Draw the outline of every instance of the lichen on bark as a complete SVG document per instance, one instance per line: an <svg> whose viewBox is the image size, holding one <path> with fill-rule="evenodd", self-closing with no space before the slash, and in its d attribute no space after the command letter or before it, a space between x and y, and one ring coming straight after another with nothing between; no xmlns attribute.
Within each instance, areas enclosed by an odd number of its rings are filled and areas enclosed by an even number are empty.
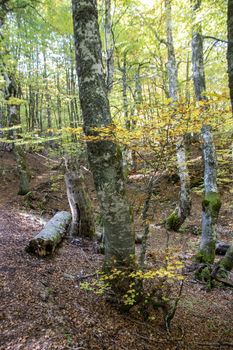
<svg viewBox="0 0 233 350"><path fill-rule="evenodd" d="M135 245L129 205L125 196L121 155L116 144L108 140L90 140L87 144L88 157L93 176L98 198L100 203L105 239L105 269L111 269L114 265L121 268L130 266L135 260ZM109 126L112 122L103 67L102 56L102 50L98 22L97 4L96 0L88 0L82 1L72 0L73 9L74 29L76 52L77 69L79 84L79 93L80 101L84 123L84 129L87 136L98 136L98 131L93 131L93 127L99 128Z"/></svg>

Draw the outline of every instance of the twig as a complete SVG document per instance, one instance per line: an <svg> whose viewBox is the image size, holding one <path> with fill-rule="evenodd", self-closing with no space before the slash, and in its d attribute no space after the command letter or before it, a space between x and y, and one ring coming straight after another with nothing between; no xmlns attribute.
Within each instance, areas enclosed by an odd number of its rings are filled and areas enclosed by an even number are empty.
<svg viewBox="0 0 233 350"><path fill-rule="evenodd" d="M177 297L174 304L171 312L165 316L166 329L168 334L170 335L170 326L171 322L175 315L178 304L178 303L180 300L182 294L183 286L184 284L182 280L180 284L180 289Z"/></svg>
<svg viewBox="0 0 233 350"><path fill-rule="evenodd" d="M36 152L35 151L35 155L36 155L47 160L57 164L61 163L59 161L55 160L52 159L42 155ZM33 153L32 154L33 156Z"/></svg>
<svg viewBox="0 0 233 350"><path fill-rule="evenodd" d="M226 44L231 43L233 42L229 41L223 39L217 38L213 36L207 36L203 35L203 37L202 35L203 39L211 39L216 41L225 43Z"/></svg>
<svg viewBox="0 0 233 350"><path fill-rule="evenodd" d="M158 343L164 343L169 341L169 339L160 339L158 340L154 338L146 336L141 335L137 333L133 333L133 335L138 337L148 342L148 341L152 341ZM147 345L151 346L148 344L147 344Z"/></svg>
<svg viewBox="0 0 233 350"><path fill-rule="evenodd" d="M78 281L90 278L91 277L97 276L97 273L96 272L91 274L85 275L72 275L65 273L63 275L66 279L70 279L73 280Z"/></svg>
<svg viewBox="0 0 233 350"><path fill-rule="evenodd" d="M193 343L200 346L213 347L219 347L224 346L229 347L233 347L233 343L227 342L223 342L219 341L218 343L214 343L202 342L195 342Z"/></svg>

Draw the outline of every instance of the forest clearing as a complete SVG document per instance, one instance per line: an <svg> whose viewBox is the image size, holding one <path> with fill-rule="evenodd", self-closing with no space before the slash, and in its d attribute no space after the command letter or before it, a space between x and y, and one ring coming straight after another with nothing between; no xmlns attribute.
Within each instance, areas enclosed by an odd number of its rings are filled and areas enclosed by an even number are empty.
<svg viewBox="0 0 233 350"><path fill-rule="evenodd" d="M1 277L0 350L116 350L159 349L164 350L233 349L233 72L233 0L84 0L0 0L0 273Z"/></svg>

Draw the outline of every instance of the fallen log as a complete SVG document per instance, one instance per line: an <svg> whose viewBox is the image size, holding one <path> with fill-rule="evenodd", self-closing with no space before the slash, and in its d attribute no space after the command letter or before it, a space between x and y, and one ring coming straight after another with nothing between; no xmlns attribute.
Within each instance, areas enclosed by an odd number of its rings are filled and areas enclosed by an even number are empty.
<svg viewBox="0 0 233 350"><path fill-rule="evenodd" d="M35 255L39 257L43 257L47 256L52 255L64 236L69 225L71 221L71 214L65 211L61 211L56 214L52 217L41 231L32 239L30 241L26 249L27 252Z"/></svg>

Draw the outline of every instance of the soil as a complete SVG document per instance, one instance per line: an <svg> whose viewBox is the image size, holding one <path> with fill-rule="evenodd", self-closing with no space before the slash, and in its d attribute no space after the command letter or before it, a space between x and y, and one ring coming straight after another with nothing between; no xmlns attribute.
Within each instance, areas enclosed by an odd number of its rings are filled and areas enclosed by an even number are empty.
<svg viewBox="0 0 233 350"><path fill-rule="evenodd" d="M127 314L122 314L102 296L80 288L78 277L91 275L101 268L103 258L98 249L98 243L85 240L80 238L65 240L54 256L47 259L39 259L26 253L25 248L28 242L43 226L46 221L57 211L68 208L62 176L59 162L48 161L40 155L28 154L28 161L32 175L31 186L32 191L26 196L17 196L18 181L14 157L9 151L0 155L0 170L2 177L0 188L0 231L1 243L0 247L1 297L1 327L0 350L64 350L68 349L79 350L139 350L159 349L164 350L183 349L233 349L233 289L219 284L209 292L204 284L196 281L192 273L185 272L184 287L171 328L171 334L167 333L159 310L150 320L145 321L141 315L134 310ZM181 232L173 232L167 233L162 223L164 219L174 206L177 200L179 184L164 176L159 185L152 199L149 218L151 223L147 260L151 266L158 264L163 257L168 243L185 265L189 265L200 240L201 195L198 191L192 193L192 213ZM221 210L217 229L220 240L230 242L233 236L232 211L232 199L229 194L229 182L220 186L223 204ZM136 232L141 233L140 211L145 195L146 180L139 176L132 175L127 186L129 198L134 207Z"/></svg>

